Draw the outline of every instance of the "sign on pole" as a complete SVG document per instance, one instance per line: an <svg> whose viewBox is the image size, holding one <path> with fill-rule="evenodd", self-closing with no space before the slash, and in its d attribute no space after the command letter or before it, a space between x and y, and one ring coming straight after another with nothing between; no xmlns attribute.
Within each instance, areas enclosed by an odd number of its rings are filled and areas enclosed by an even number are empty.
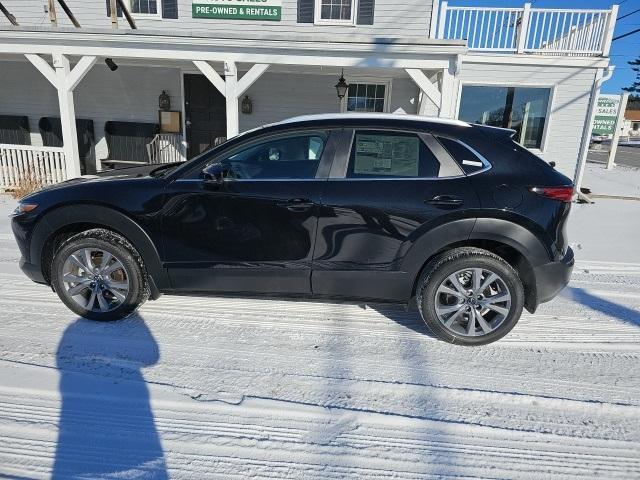
<svg viewBox="0 0 640 480"><path fill-rule="evenodd" d="M613 135L615 131L621 99L620 95L613 95L601 94L598 98L597 109L592 130L592 134L597 135Z"/></svg>
<svg viewBox="0 0 640 480"><path fill-rule="evenodd" d="M192 9L192 14L193 18L233 19L242 20L277 21L281 21L282 0L193 0Z"/></svg>
<svg viewBox="0 0 640 480"><path fill-rule="evenodd" d="M624 92L619 97L618 109L611 146L606 169L611 170L615 164L615 158L619 141L622 128L624 121L624 114L625 112L629 94L628 92Z"/></svg>

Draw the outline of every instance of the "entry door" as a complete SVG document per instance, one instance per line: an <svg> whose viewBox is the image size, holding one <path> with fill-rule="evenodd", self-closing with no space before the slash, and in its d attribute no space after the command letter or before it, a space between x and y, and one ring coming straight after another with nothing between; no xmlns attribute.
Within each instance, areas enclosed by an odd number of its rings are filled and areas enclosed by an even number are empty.
<svg viewBox="0 0 640 480"><path fill-rule="evenodd" d="M321 177L328 169L319 167L332 159L330 149L325 148L329 137L328 132L316 131L268 136L233 149L181 179L177 179L168 187L163 220L165 261L175 290L195 291L306 294L310 293L311 264L316 233L320 198L324 182Z"/></svg>
<svg viewBox="0 0 640 480"><path fill-rule="evenodd" d="M186 131L188 146L188 157L192 158L213 146L216 137L226 137L226 107L225 98L204 75L192 74L185 74L184 79L185 97Z"/></svg>

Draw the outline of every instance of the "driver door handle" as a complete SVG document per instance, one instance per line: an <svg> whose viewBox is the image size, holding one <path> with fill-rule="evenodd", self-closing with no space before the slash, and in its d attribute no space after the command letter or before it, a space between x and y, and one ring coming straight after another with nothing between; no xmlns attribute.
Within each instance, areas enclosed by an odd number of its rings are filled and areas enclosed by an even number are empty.
<svg viewBox="0 0 640 480"><path fill-rule="evenodd" d="M286 208L290 211L295 212L303 212L308 210L315 206L315 203L308 199L299 198L295 198L284 202L277 203L277 206Z"/></svg>

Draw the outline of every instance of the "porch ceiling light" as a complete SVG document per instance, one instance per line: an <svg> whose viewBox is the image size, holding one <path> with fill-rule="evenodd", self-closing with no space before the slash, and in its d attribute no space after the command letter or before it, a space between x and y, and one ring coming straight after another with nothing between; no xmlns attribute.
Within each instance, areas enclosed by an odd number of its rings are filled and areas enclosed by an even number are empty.
<svg viewBox="0 0 640 480"><path fill-rule="evenodd" d="M110 58L106 58L105 61L105 63L111 71L115 71L119 68L117 64Z"/></svg>
<svg viewBox="0 0 640 480"><path fill-rule="evenodd" d="M338 82L335 86L337 93L338 98L341 99L346 95L349 86L346 81L343 74L343 69L340 77Z"/></svg>

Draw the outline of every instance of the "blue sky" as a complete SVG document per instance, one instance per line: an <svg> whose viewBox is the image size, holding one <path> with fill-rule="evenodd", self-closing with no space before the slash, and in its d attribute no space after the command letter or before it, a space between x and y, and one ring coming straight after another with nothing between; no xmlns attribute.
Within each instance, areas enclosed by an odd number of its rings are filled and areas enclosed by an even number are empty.
<svg viewBox="0 0 640 480"><path fill-rule="evenodd" d="M602 89L602 93L619 93L623 87L629 86L634 82L635 74L627 63L627 61L640 57L640 32L628 37L613 42L611 52L611 63L617 67L611 79L604 83ZM616 2L610 2L602 0L530 0L533 7L550 8L586 8L603 9L608 8L615 3L619 3L619 17L640 8L640 0L620 0ZM482 6L509 7L522 6L525 0L449 0L450 5L467 6ZM640 28L640 11L617 22L614 36Z"/></svg>

